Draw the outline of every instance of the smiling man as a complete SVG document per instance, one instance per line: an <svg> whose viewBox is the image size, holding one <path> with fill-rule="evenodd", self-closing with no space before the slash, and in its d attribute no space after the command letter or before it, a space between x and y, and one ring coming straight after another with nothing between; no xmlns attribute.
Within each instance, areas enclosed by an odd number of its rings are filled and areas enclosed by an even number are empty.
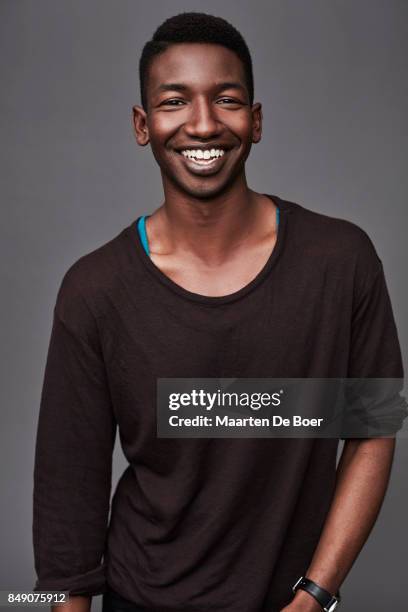
<svg viewBox="0 0 408 612"><path fill-rule="evenodd" d="M106 244L78 259L66 272L57 296L42 395L36 446L33 535L38 579L34 590L67 590L71 600L57 610L89 611L92 596L103 593L103 612L160 612L284 612L336 610L340 588L374 524L388 485L395 438L347 439L336 471L337 438L161 438L156 433L156 388L158 378L375 378L403 378L401 354L382 265L368 235L353 223L317 213L282 198L249 189L244 166L253 144L261 141L262 105L254 102L252 67L248 48L238 31L223 19L199 13L182 13L165 21L144 48L140 62L141 104L132 109L137 144L150 146L161 173L165 201L149 215L140 216ZM110 506L112 455L117 429L128 466L119 481ZM404 402L395 395L392 409L401 421L407 412Z"/></svg>
<svg viewBox="0 0 408 612"><path fill-rule="evenodd" d="M140 63L142 106L134 106L134 123L137 140L140 145L150 145L161 172L166 201L146 222L151 259L167 276L190 291L212 296L235 292L249 282L265 266L276 240L276 206L271 198L248 189L244 165L252 145L260 140L262 122L261 103L253 104L253 81L250 57L245 44L236 32L227 30L231 48L209 42L169 44L165 36L185 40L191 27L203 32L199 37L211 42L211 36L221 39L224 25L222 20L206 22L206 18L187 15L167 23L156 34L152 43L145 48Z"/></svg>

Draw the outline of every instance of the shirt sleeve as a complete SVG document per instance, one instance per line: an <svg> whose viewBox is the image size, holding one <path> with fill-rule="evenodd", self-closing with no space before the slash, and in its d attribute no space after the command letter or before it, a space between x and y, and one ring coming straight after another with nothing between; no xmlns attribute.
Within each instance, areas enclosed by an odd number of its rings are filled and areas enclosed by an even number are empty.
<svg viewBox="0 0 408 612"><path fill-rule="evenodd" d="M60 288L53 314L52 330L48 349L40 405L35 449L33 503L33 538L35 567L37 579L33 590L64 590L73 595L96 595L105 591L105 568L102 558L104 552L110 504L112 457L116 434L116 426L96 323L88 305L73 282L72 273L66 275Z"/></svg>
<svg viewBox="0 0 408 612"><path fill-rule="evenodd" d="M346 410L359 411L360 423L365 423L369 427L374 425L376 430L384 435L393 435L401 428L408 413L406 399L401 395L404 379L404 372L399 341L392 307L382 264L369 238L366 237L364 251L360 259L356 275L356 287L351 329L351 345L348 378L352 379L350 388L355 392L350 395L359 403L349 404Z"/></svg>

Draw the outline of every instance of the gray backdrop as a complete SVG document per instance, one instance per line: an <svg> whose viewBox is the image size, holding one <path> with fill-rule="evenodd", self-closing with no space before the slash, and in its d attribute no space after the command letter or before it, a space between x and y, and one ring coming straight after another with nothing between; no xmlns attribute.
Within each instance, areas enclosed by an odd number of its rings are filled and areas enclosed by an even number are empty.
<svg viewBox="0 0 408 612"><path fill-rule="evenodd" d="M123 0L0 0L0 13L2 226L2 425L1 456L2 500L0 589L31 589L35 580L31 545L33 455L40 394L55 295L65 270L80 256L110 239L140 214L150 212L162 203L161 177L150 150L138 147L131 131L131 106L139 101L137 65L142 46L166 17L184 10L201 10L228 18L245 36L253 56L256 100L263 103L264 133L262 142L254 147L248 161L248 183L253 189L291 199L317 211L352 220L369 233L383 262L403 351L407 355L406 223L408 187L406 169L408 135L405 112L408 107L407 73L408 7L407 0L284 0L180 2ZM406 475L407 439L399 440L390 486L377 525L343 586L345 611L404 609L406 597L406 524L408 481ZM120 449L116 447L114 486L125 465ZM101 597L94 599L93 610L99 610Z"/></svg>

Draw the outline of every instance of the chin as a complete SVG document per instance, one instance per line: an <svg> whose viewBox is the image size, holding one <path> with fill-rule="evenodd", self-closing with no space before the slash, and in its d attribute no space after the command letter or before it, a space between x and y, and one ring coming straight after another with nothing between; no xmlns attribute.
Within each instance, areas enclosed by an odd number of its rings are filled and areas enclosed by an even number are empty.
<svg viewBox="0 0 408 612"><path fill-rule="evenodd" d="M216 198L224 193L230 186L234 179L234 175L232 175L221 181L202 178L200 180L189 183L183 181L173 180L179 190L180 190L192 197L203 200Z"/></svg>
<svg viewBox="0 0 408 612"><path fill-rule="evenodd" d="M215 186L213 187L206 186L204 185L200 187L195 186L187 186L183 185L182 188L184 192L195 198L200 199L211 199L216 197L224 191L224 187Z"/></svg>
<svg viewBox="0 0 408 612"><path fill-rule="evenodd" d="M226 193L228 185L223 185L220 187L209 188L197 189L193 189L188 192L191 196L195 198L203 201L215 199L221 197Z"/></svg>

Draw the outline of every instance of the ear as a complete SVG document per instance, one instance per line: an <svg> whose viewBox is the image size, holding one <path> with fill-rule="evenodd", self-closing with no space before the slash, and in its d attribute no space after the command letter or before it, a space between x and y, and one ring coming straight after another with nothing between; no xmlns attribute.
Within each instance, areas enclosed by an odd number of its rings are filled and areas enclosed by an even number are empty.
<svg viewBox="0 0 408 612"><path fill-rule="evenodd" d="M132 109L133 113L133 126L136 139L138 144L145 147L149 142L149 133L147 123L147 115L144 109L140 106L134 105Z"/></svg>
<svg viewBox="0 0 408 612"><path fill-rule="evenodd" d="M252 142L257 143L261 140L262 130L262 107L261 103L255 103L252 107Z"/></svg>

